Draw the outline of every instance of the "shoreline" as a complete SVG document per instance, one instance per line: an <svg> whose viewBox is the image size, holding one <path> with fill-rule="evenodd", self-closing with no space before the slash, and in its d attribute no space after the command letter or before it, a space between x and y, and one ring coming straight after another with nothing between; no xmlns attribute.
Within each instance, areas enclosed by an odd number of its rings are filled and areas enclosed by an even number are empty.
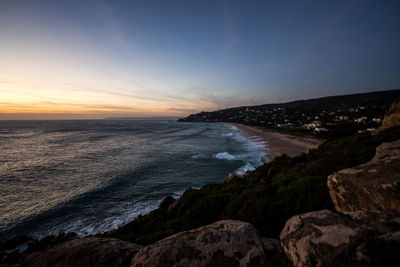
<svg viewBox="0 0 400 267"><path fill-rule="evenodd" d="M226 124L237 128L243 135L251 141L252 138L256 137L261 139L265 142L266 146L270 153L266 152L266 158L272 161L274 158L285 154L290 157L300 156L303 153L307 153L310 149L314 149L321 145L325 140L307 136L292 135L285 133L281 133L274 131L268 129L260 126L249 126L241 124L235 123L226 123Z"/></svg>

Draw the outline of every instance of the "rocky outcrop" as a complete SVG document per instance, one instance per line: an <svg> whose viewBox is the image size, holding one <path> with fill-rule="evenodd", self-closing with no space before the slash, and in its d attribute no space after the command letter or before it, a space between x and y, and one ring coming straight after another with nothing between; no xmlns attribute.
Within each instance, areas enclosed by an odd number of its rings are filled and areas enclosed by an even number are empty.
<svg viewBox="0 0 400 267"><path fill-rule="evenodd" d="M394 247L398 248L400 244L399 234L400 226L400 217L393 213L373 211L368 211L350 212L343 214L338 214L327 210L323 210L295 216L288 220L280 235L281 243L282 247L294 266L365 266L377 260L370 255L379 254L385 256L387 252L386 247ZM386 259L393 257L398 261L400 257L399 253L391 253Z"/></svg>
<svg viewBox="0 0 400 267"><path fill-rule="evenodd" d="M224 183L228 183L234 180L240 180L245 179L249 176L246 174L241 174L231 173L225 178Z"/></svg>
<svg viewBox="0 0 400 267"><path fill-rule="evenodd" d="M129 266L132 258L142 246L115 239L91 237L89 238L75 239L48 248L42 251L33 253L27 256L23 261L22 266L36 266L40 267L45 266L64 266L75 266L73 267L82 266Z"/></svg>
<svg viewBox="0 0 400 267"><path fill-rule="evenodd" d="M376 133L378 133L386 129L400 125L400 100L397 100L392 103L387 112L382 123L382 125L378 130Z"/></svg>
<svg viewBox="0 0 400 267"><path fill-rule="evenodd" d="M392 211L400 214L400 140L382 144L377 148L375 157L367 163L356 167L342 170L329 176L327 182L332 200L337 211L377 210L381 210Z"/></svg>
<svg viewBox="0 0 400 267"><path fill-rule="evenodd" d="M179 233L159 241L140 250L132 260L131 266L266 266L266 260L261 240L257 232L251 224L239 221L231 220L225 220L192 230Z"/></svg>

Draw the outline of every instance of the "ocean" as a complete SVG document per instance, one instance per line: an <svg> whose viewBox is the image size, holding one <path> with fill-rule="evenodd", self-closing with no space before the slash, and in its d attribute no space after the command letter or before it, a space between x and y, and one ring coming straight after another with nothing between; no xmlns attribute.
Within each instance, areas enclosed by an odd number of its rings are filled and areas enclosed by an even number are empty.
<svg viewBox="0 0 400 267"><path fill-rule="evenodd" d="M34 238L41 238L47 235L62 232L75 232L80 236L91 235L114 229L156 208L166 196L178 198L187 187L198 188L208 183L221 183L230 172L243 173L260 165L266 152L265 144L256 139L246 139L232 126L216 123L179 123L171 119L141 120L90 120L36 121L0 121L0 239L10 238L19 235L27 235Z"/></svg>

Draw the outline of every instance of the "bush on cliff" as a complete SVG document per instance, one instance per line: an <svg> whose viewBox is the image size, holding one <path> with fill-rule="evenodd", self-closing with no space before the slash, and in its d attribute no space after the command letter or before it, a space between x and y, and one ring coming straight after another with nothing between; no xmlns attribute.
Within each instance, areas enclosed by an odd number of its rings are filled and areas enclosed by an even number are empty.
<svg viewBox="0 0 400 267"><path fill-rule="evenodd" d="M230 183L218 184L209 184L198 190L191 189L185 191L178 204L173 208L167 209L173 201L170 197L161 204L160 208L147 215L138 218L132 222L106 235L144 245L152 243L175 233L211 223L223 219L237 219L252 223L262 236L278 237L287 219L297 214L315 210L333 209L326 182L327 176L341 169L353 167L366 162L374 156L376 147L382 143L397 140L400 136L400 127L395 127L382 132L375 136L364 133L327 141L318 148L294 158L290 158L284 155L258 168L245 179L233 179Z"/></svg>

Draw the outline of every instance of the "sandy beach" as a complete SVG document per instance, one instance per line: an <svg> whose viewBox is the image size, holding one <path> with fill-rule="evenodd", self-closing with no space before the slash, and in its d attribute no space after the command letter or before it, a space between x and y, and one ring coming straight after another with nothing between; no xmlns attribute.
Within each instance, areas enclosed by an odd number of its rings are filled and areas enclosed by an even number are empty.
<svg viewBox="0 0 400 267"><path fill-rule="evenodd" d="M324 142L324 140L315 138L308 136L300 136L281 133L267 129L263 127L257 126L248 126L240 124L234 123L229 123L229 125L236 127L242 132L244 136L249 137L256 137L260 138L265 142L269 149L272 153L272 155L266 155L267 158L271 160L274 157L280 156L285 154L291 157L297 156L312 149L317 147Z"/></svg>

